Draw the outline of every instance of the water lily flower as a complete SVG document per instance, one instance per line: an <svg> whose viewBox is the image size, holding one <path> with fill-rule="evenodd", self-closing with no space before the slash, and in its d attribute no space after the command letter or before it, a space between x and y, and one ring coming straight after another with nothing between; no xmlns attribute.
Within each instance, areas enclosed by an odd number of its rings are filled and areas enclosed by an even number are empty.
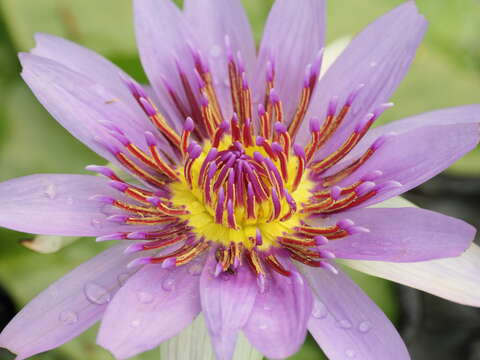
<svg viewBox="0 0 480 360"><path fill-rule="evenodd" d="M141 59L152 88L142 86L114 65L88 49L53 36L38 33L34 50L21 54L22 76L44 107L76 138L135 178L130 181L106 166L87 166L99 176L46 174L18 178L0 184L0 226L25 232L67 236L96 236L98 241L119 241L114 246L67 274L27 304L0 334L0 344L22 359L61 345L101 320L97 342L121 360L152 348L181 333L202 313L217 359L231 359L240 332L261 353L270 358L284 358L298 351L309 331L330 359L410 359L405 345L389 320L338 266L337 258L358 269L468 305L479 306L480 251L472 242L476 229L460 220L415 207L383 208L371 206L400 195L436 175L479 144L480 106L474 105L432 112L373 128L375 122L391 105L388 100L404 76L427 27L412 0L387 13L359 34L319 81L324 43L324 0L275 1L257 54L246 16L238 0L186 0L182 11L169 0L134 0L136 33ZM194 336L177 349L203 359L198 337Z"/></svg>

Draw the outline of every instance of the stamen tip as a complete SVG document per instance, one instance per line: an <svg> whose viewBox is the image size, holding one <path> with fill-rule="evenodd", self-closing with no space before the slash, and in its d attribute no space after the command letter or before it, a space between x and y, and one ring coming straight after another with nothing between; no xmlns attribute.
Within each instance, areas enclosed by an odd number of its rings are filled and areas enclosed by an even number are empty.
<svg viewBox="0 0 480 360"><path fill-rule="evenodd" d="M191 117L187 117L184 124L184 131L191 132L193 131L195 127L194 124L193 119Z"/></svg>
<svg viewBox="0 0 480 360"><path fill-rule="evenodd" d="M123 224L128 220L128 216L124 215L112 215L108 217L107 216L107 221L116 223Z"/></svg>
<svg viewBox="0 0 480 360"><path fill-rule="evenodd" d="M157 141L153 133L149 131L146 131L144 134L146 142L148 147L156 146L157 142Z"/></svg>
<svg viewBox="0 0 480 360"><path fill-rule="evenodd" d="M176 265L176 259L173 257L171 257L166 259L162 262L161 267L164 269L171 269L175 267Z"/></svg>
<svg viewBox="0 0 480 360"><path fill-rule="evenodd" d="M144 257L142 258L137 258L133 260L127 264L127 268L130 268L143 265L150 264L152 260L152 258L150 257Z"/></svg>
<svg viewBox="0 0 480 360"><path fill-rule="evenodd" d="M132 244L130 245L124 250L124 254L128 254L138 252L142 250L143 250L143 244L139 243L135 244Z"/></svg>
<svg viewBox="0 0 480 360"><path fill-rule="evenodd" d="M125 192L128 188L129 187L128 184L118 181L117 181L114 180L109 182L109 186L110 186L113 188L122 192Z"/></svg>
<svg viewBox="0 0 480 360"><path fill-rule="evenodd" d="M106 235L104 235L100 236L96 238L96 242L100 242L116 240L121 240L125 239L125 234L120 232L115 233Z"/></svg>

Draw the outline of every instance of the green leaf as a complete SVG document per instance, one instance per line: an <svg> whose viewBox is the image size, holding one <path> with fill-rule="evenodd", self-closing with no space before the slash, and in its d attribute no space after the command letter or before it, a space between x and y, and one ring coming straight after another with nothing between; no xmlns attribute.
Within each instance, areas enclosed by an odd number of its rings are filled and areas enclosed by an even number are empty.
<svg viewBox="0 0 480 360"><path fill-rule="evenodd" d="M34 46L32 35L36 32L45 32L68 38L82 44L86 44L90 47L103 53L129 54L136 53L135 39L133 33L131 0L103 0L94 3L82 0L44 0L40 1L22 0L0 0L4 12L8 27L13 35L13 39L18 49L27 50Z"/></svg>

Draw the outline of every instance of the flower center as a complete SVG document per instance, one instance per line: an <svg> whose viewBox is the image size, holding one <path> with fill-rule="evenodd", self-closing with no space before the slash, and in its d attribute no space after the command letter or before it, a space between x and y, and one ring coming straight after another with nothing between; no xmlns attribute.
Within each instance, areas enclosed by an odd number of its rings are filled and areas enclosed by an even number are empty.
<svg viewBox="0 0 480 360"><path fill-rule="evenodd" d="M274 246L279 246L278 239L300 225L305 214L299 212L300 204L308 201L313 185L302 171L302 158L286 151L276 142L273 147L264 139L258 139L263 146L244 146L240 141L233 141L232 136L226 136L216 149L208 143L198 155L192 150L187 159L181 180L171 185L173 205L180 207L184 205L189 214L181 216L187 221L196 234L224 246L228 246L232 243L240 245L249 250L256 247L260 250L267 250Z"/></svg>
<svg viewBox="0 0 480 360"><path fill-rule="evenodd" d="M112 179L111 186L124 194L118 199L98 195L95 199L121 210L108 219L124 224L142 226L142 231L120 232L100 237L99 240L146 240L132 244L128 252L153 251L155 255L136 259L132 264L155 263L167 267L184 265L209 249L213 249L218 263L217 272L233 272L243 263L249 263L263 287L267 266L285 276L291 274L282 264L282 258L289 257L308 265L334 270L328 260L336 255L322 247L330 241L368 230L357 226L347 219L332 223L328 216L355 207L398 183L390 181L374 183L383 173L377 170L351 178L383 145L388 138L380 137L360 155L347 162L346 157L357 145L375 121L391 104L382 104L357 122L351 132L343 134L344 141L331 151L326 150L333 135L358 114L351 110L359 98L363 85L359 83L345 99L331 98L322 122L317 116L310 119L310 141L302 146L293 143L306 114L318 81L322 52L307 67L297 107L290 118L286 117L281 99L275 89L276 77L275 58L266 64L265 94L254 102L240 54L234 55L227 36L225 46L228 89L230 93L232 111L226 116L216 93L218 85L225 82L215 82L208 65L199 52L192 48L192 58L176 62L180 87L176 87L163 78L165 89L179 117L185 119L181 134L175 131L140 85L131 79L124 79L132 95L158 131L145 133L145 141L135 144L113 123L103 123L115 141L98 139L126 169L149 186L133 185L124 181L109 168L95 166L88 168ZM308 223L314 218L321 219L315 227Z"/></svg>

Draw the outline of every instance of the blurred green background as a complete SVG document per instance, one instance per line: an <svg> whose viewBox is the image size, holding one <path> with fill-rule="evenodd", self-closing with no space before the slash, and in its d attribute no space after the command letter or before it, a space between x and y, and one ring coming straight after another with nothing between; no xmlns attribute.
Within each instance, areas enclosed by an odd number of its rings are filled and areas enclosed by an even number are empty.
<svg viewBox="0 0 480 360"><path fill-rule="evenodd" d="M46 32L66 37L95 50L113 61L141 81L146 81L138 59L134 38L130 0L0 0L0 181L37 172L75 173L84 172L85 165L104 162L73 138L50 117L37 102L19 77L19 67L16 57L17 51L27 51L34 46L33 37L34 32ZM418 5L430 23L429 31L409 74L392 100L397 105L386 113L382 121L389 121L413 114L439 108L479 102L480 92L480 21L480 2L476 0L417 0ZM0 282L13 297L19 308L51 282L104 248L90 239L83 239L54 254L40 255L20 245L20 240L30 238L30 235L0 229ZM377 17L402 2L398 0L331 0L328 7L328 43L343 36L352 36ZM112 359L108 353L95 345L95 328L57 350L33 358L37 359L91 359ZM354 273L355 278L393 321L397 321L398 307L395 289L387 282ZM244 0L258 42L272 0ZM449 174L474 177L480 174L480 156L477 150L452 167ZM323 359L321 352L309 338L299 354L291 359ZM137 359L158 359L158 351L141 354Z"/></svg>

